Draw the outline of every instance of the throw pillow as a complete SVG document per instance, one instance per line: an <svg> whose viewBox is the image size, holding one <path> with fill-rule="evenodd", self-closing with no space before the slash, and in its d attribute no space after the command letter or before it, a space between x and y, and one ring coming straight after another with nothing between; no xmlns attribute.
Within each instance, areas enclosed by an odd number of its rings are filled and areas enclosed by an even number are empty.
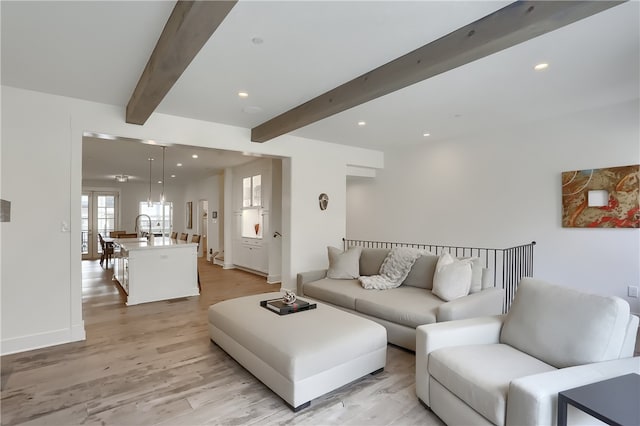
<svg viewBox="0 0 640 426"><path fill-rule="evenodd" d="M472 274L471 262L468 260L459 260L455 259L447 252L441 254L438 260L434 276L432 293L446 301L450 301L468 295L470 289Z"/></svg>
<svg viewBox="0 0 640 426"><path fill-rule="evenodd" d="M422 288L429 290L433 289L432 288L436 265L439 258L437 255L427 252L416 260L409 273L403 283L403 285Z"/></svg>
<svg viewBox="0 0 640 426"><path fill-rule="evenodd" d="M338 279L356 279L360 276L359 271L359 261L362 249L361 247L351 247L346 251L344 252L334 247L328 247L329 267L327 273L327 278Z"/></svg>
<svg viewBox="0 0 640 426"><path fill-rule="evenodd" d="M360 258L359 265L360 263L360 276L367 276L379 274L380 269L382 264L386 258L390 251L390 249L382 248L363 248Z"/></svg>
<svg viewBox="0 0 640 426"><path fill-rule="evenodd" d="M472 271L471 285L469 294L473 294L482 290L482 282L483 268L481 259L478 257L463 257L457 259L462 260L469 261L471 265Z"/></svg>

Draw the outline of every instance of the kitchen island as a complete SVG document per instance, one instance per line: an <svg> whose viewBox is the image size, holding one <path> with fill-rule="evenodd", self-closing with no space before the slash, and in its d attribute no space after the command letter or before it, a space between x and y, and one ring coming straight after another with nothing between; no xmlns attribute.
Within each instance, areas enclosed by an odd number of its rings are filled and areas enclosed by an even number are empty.
<svg viewBox="0 0 640 426"><path fill-rule="evenodd" d="M114 261L114 279L118 281L120 285L127 295L127 306L150 302L199 295L197 279L197 243L193 243L161 237L152 237L149 241L145 238L137 239L114 239L114 245L121 250Z"/></svg>

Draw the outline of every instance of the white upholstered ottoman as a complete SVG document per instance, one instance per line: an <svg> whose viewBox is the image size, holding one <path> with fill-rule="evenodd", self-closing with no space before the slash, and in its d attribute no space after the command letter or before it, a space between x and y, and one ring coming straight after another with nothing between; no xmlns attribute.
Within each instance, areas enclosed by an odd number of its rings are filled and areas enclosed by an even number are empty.
<svg viewBox="0 0 640 426"><path fill-rule="evenodd" d="M259 305L259 301L281 297L283 293L267 293L223 301L211 306L208 312L209 328L211 339L250 372L289 404L294 411L307 407L313 399L368 374L382 371L385 365L387 340L385 328L374 322L319 303L316 309L280 316Z"/></svg>

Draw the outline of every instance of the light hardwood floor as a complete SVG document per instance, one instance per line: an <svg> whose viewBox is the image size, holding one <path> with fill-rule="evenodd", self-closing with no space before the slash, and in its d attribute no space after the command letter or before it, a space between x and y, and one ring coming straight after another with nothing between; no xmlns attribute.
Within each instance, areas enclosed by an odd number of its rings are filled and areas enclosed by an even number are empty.
<svg viewBox="0 0 640 426"><path fill-rule="evenodd" d="M87 337L86 341L2 357L1 424L99 425L188 425L211 424L234 425L246 424L373 425L441 425L440 421L417 401L414 383L414 354L389 345L386 371L374 376L369 376L312 401L310 408L294 413L278 397L209 340L206 313L210 304L230 298L279 290L279 285L268 285L263 278L237 270L224 270L203 261L199 263L202 292L201 296L126 307L115 283L111 281L111 270L105 272L96 261L83 261L83 309Z"/></svg>

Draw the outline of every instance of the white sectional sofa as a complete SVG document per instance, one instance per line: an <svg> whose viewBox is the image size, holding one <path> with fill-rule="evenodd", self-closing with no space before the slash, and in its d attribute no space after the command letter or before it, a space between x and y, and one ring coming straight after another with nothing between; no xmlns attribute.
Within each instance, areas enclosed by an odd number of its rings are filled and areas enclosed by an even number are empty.
<svg viewBox="0 0 640 426"><path fill-rule="evenodd" d="M420 326L417 330L416 365L416 391L418 398L447 424L500 425L552 425L556 423L558 392L591 383L630 373L640 373L640 357L632 358L638 327L638 317L631 315L628 303L620 298L594 295L524 277L519 284L513 305L507 315L470 319ZM569 424L592 424L594 419L573 408L568 417Z"/></svg>
<svg viewBox="0 0 640 426"><path fill-rule="evenodd" d="M416 260L406 278L399 287L386 290L369 290L364 288L357 278L327 278L327 269L299 273L297 277L297 295L317 300L377 322L386 328L388 342L415 351L415 330L419 325L481 316L502 314L504 290L493 287L491 272L483 268L479 259L473 262L473 272L470 294L447 302L432 293L434 275L439 257L431 254L424 254ZM357 260L355 275L370 276L378 274L385 259L389 253L390 249L363 248Z"/></svg>

